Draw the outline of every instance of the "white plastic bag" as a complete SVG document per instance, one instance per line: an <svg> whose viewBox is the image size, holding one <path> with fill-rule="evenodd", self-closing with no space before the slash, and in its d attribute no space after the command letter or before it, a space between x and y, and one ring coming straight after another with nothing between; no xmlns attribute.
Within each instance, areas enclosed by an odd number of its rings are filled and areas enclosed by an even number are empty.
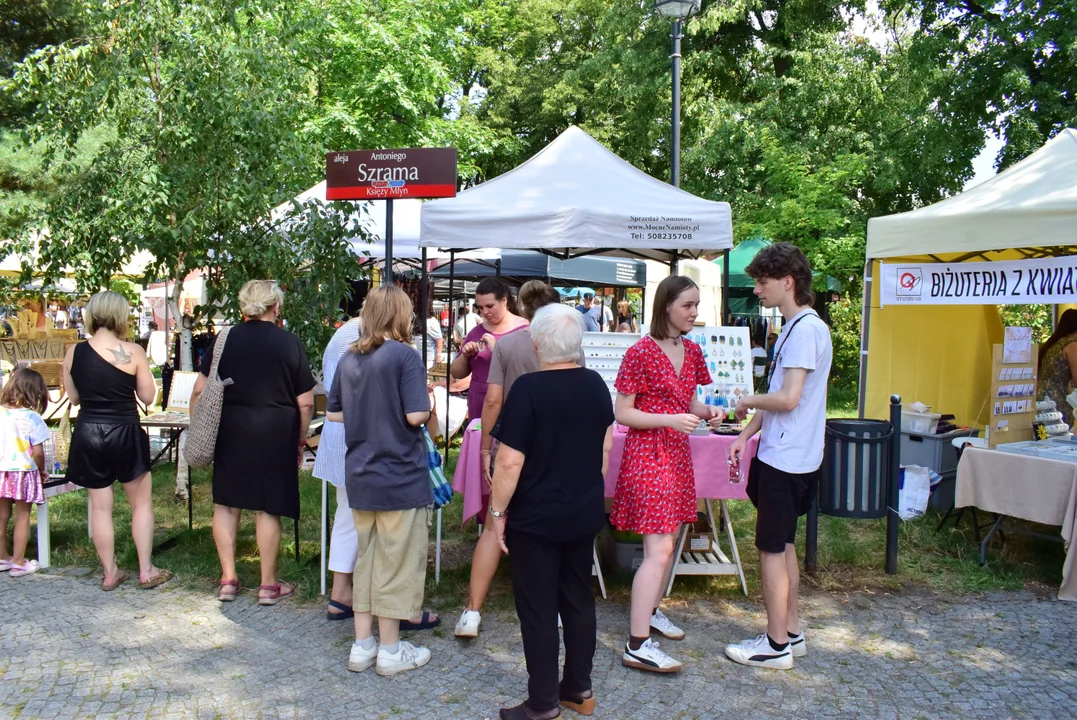
<svg viewBox="0 0 1077 720"><path fill-rule="evenodd" d="M916 518L923 514L926 510L931 490L931 469L916 465L910 465L901 467L901 486L899 494L899 503L898 514L901 519L906 520Z"/></svg>

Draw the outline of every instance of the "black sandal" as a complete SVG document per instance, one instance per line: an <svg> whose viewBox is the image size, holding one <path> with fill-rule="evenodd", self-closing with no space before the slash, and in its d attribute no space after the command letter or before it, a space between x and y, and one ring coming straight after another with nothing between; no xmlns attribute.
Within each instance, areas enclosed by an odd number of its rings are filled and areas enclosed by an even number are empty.
<svg viewBox="0 0 1077 720"><path fill-rule="evenodd" d="M592 715L595 709L596 703L596 699L593 691L588 691L588 695L578 694L572 694L561 692L560 697L559 704L581 715L588 716Z"/></svg>
<svg viewBox="0 0 1077 720"><path fill-rule="evenodd" d="M327 605L341 611L337 613L331 612L327 610L327 619L330 621L340 621L352 618L354 617L354 612L352 608L338 601L330 599Z"/></svg>
<svg viewBox="0 0 1077 720"><path fill-rule="evenodd" d="M437 614L427 611L423 611L420 622L414 623L409 620L400 620L399 627L399 631L419 631L437 627L441 624L441 620L440 616L431 619L432 616Z"/></svg>

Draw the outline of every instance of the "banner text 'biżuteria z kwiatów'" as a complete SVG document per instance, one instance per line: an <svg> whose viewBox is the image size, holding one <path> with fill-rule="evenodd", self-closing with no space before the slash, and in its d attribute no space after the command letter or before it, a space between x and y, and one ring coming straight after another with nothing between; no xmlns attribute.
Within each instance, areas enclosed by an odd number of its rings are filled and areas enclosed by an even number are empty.
<svg viewBox="0 0 1077 720"><path fill-rule="evenodd" d="M1077 255L1024 260L953 263L880 263L880 305L1056 304L1077 302Z"/></svg>

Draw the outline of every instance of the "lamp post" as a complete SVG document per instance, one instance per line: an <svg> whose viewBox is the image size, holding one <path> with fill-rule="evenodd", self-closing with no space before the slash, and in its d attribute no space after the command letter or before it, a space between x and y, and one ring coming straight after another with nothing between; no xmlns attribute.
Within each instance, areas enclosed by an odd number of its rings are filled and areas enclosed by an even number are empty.
<svg viewBox="0 0 1077 720"><path fill-rule="evenodd" d="M654 0L654 8L661 15L672 19L671 36L672 84L671 159L671 185L679 187L680 180L680 80L682 23L691 15L699 11L702 0Z"/></svg>

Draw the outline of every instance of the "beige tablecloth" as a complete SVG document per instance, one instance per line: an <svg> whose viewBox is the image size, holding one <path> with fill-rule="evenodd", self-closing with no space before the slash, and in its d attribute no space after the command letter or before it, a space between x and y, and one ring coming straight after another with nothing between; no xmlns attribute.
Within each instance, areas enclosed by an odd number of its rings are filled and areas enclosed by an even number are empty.
<svg viewBox="0 0 1077 720"><path fill-rule="evenodd" d="M956 507L972 506L982 510L1053 526L1060 526L1066 549L1061 586L1058 595L1060 600L1077 601L1077 575L1074 571L1077 555L1075 548L1077 531L1077 463L1073 463L969 447L964 450L957 470Z"/></svg>

